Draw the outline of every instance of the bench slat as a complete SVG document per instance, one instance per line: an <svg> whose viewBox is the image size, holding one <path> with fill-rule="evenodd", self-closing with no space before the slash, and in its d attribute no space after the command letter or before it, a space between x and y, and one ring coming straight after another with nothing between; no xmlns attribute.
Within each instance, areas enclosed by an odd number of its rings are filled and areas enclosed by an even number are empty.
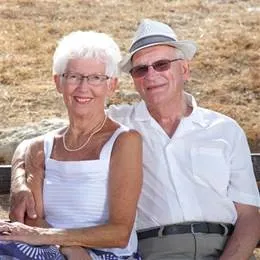
<svg viewBox="0 0 260 260"><path fill-rule="evenodd" d="M0 194L8 194L10 190L11 174L11 165L0 165Z"/></svg>
<svg viewBox="0 0 260 260"><path fill-rule="evenodd" d="M260 192L260 153L252 153L251 156L253 164L254 170L255 175L259 190Z"/></svg>

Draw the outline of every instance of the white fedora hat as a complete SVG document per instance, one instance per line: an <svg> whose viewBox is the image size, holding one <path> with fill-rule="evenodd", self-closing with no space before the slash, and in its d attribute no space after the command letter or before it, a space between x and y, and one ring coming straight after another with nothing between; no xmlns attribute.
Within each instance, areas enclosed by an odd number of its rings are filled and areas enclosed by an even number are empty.
<svg viewBox="0 0 260 260"><path fill-rule="evenodd" d="M145 48L157 45L169 45L181 50L184 55L185 59L191 60L196 52L197 48L195 42L188 40L178 41L175 33L172 28L167 25L163 23L148 19L143 19L140 24L136 32L134 37L128 54L124 57L120 63L120 67L121 71L128 73L132 67L131 59L136 52L144 48Z"/></svg>

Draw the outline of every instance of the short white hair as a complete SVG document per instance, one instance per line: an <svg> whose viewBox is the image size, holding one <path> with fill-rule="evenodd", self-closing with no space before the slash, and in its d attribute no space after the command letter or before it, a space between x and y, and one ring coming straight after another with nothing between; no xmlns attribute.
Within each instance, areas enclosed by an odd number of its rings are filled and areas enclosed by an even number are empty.
<svg viewBox="0 0 260 260"><path fill-rule="evenodd" d="M119 73L118 65L121 59L121 55L120 50L118 46L112 38L108 35L104 33L100 33L92 31L75 31L65 36L59 41L56 49L53 56L53 75L61 75L65 72L69 59L92 58L97 59L105 64L106 68L106 74L111 77L117 77Z"/></svg>

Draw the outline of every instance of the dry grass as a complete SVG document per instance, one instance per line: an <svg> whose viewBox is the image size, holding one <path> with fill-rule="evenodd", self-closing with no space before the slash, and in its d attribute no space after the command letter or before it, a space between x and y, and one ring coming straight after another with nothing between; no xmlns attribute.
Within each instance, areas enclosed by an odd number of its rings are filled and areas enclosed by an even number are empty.
<svg viewBox="0 0 260 260"><path fill-rule="evenodd" d="M260 43L259 23L260 21L258 0L245 1L225 0L176 0L151 1L130 0L122 1L116 0L94 1L80 0L76 1L68 0L58 1L50 0L46 1L20 0L1 0L0 11L1 44L0 63L0 86L2 94L0 98L1 128L22 125L28 122L36 122L44 118L49 118L55 116L65 117L66 115L61 99L55 92L52 81L51 68L52 54L55 48L57 40L63 35L75 30L96 30L108 33L116 39L123 51L127 51L133 32L141 18L147 17L161 20L173 26L181 39L193 39L199 44L199 51L191 65L192 69L192 78L187 88L198 100L201 105L223 112L237 120L246 131L252 151L260 152L260 115L259 111L260 99L259 53ZM120 89L133 88L129 77L123 76L120 83ZM122 97L119 92L111 101L112 103L129 102Z"/></svg>
<svg viewBox="0 0 260 260"><path fill-rule="evenodd" d="M201 105L224 113L236 119L245 130L249 140L252 152L260 152L260 78L259 74L260 64L259 0L165 0L159 1L151 0L147 1L133 0L65 0L61 1L51 0L0 0L0 39L1 43L0 60L0 88L2 93L0 100L1 128L23 125L29 122L36 122L44 118L50 118L54 116L65 117L66 113L60 97L55 92L52 81L51 68L52 54L55 48L57 40L62 36L74 30L95 30L108 33L114 37L123 51L126 52L138 23L143 17L158 19L172 25L181 39L193 39L199 44L199 50L191 65L192 71L192 78L187 88L197 99ZM120 82L120 89L126 89L133 88L129 76L123 76ZM119 92L111 101L112 103L129 102Z"/></svg>

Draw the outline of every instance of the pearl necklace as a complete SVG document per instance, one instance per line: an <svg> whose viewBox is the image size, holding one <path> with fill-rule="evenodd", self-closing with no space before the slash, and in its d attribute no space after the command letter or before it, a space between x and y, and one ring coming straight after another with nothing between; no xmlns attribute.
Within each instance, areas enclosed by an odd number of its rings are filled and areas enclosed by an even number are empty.
<svg viewBox="0 0 260 260"><path fill-rule="evenodd" d="M80 150L87 145L90 141L92 137L100 131L101 131L104 126L107 119L107 114L105 114L105 117L99 128L98 128L90 134L87 140L79 147L74 149L68 148L68 146L67 146L65 141L65 137L68 132L69 127L68 127L63 135L62 139L63 143L63 145L66 151L71 152L79 151ZM94 130L96 128L95 126Z"/></svg>

